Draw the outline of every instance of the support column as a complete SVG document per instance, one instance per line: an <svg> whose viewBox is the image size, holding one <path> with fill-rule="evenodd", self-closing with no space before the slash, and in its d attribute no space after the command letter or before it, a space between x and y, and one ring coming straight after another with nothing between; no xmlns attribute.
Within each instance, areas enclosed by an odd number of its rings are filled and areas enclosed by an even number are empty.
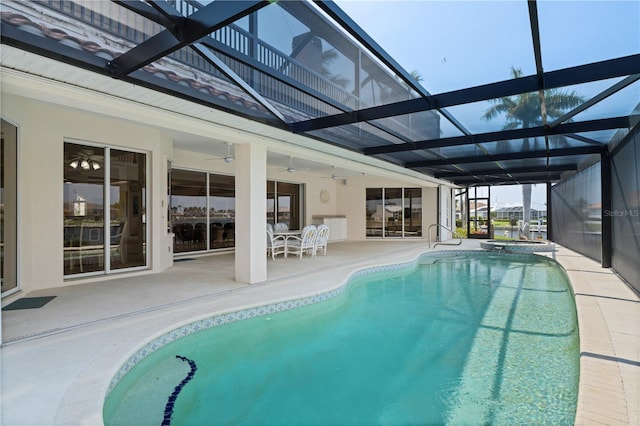
<svg viewBox="0 0 640 426"><path fill-rule="evenodd" d="M450 210L451 202L451 189L443 185L438 185L438 223L446 228L438 226L438 234L440 237L439 241L445 241L452 238L452 234L449 229L455 230L455 226L451 224L451 208Z"/></svg>
<svg viewBox="0 0 640 426"><path fill-rule="evenodd" d="M552 187L551 182L546 182L546 199L547 221L547 241L554 241L553 229L552 218L553 211L552 198Z"/></svg>
<svg viewBox="0 0 640 426"><path fill-rule="evenodd" d="M252 144L237 144L235 148L235 191L236 205L235 228L235 277L236 281L250 284L265 281L267 277L266 232L266 185L267 173L266 161L267 153L265 147Z"/></svg>

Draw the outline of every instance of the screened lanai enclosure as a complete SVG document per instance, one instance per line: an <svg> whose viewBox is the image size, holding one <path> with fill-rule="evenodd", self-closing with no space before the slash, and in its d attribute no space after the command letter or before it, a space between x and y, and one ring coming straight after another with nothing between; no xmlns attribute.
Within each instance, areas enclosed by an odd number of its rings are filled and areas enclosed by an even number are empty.
<svg viewBox="0 0 640 426"><path fill-rule="evenodd" d="M430 80L429 70L410 72L380 46L353 15L345 12L349 2L319 1L194 1L190 0L122 1L2 1L2 43L106 76L131 83L308 137L308 143L333 145L450 182L462 188L511 184L547 184L548 237L615 269L635 290L640 291L640 176L638 169L640 157L640 39L637 2L486 2L493 12L482 23L487 29L504 24L529 40L518 49L529 53L526 64L513 64L507 51L487 46L500 46L506 36L489 31L470 35L466 41L486 50L486 57L465 65L471 84L452 79L444 83ZM616 27L581 20L584 9L601 5L615 18ZM402 22L389 22L399 38L413 45L416 55L432 55ZM445 17L466 13L472 2L433 2ZM36 64L22 63L19 55L2 55L3 67L21 69L40 74ZM495 60L505 65L504 74L489 77L478 71ZM586 46L580 37L587 32L602 40L601 44ZM74 75L59 75L56 79L73 84ZM430 35L446 46L446 33ZM435 14L424 17L425 23L442 18ZM408 2L393 2L396 8L408 7ZM450 46L450 57L455 57L458 46ZM128 97L114 86L114 95Z"/></svg>

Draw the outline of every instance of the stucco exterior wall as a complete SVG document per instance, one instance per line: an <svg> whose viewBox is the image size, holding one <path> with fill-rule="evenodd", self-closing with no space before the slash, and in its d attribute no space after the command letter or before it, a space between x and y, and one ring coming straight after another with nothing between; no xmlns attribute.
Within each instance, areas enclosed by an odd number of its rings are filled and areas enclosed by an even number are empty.
<svg viewBox="0 0 640 426"><path fill-rule="evenodd" d="M79 110L57 107L53 105L9 94L3 94L2 105L2 116L18 127L18 141L19 159L18 180L20 199L18 208L19 222L19 260L20 282L23 292L59 286L63 279L63 163L64 142L88 143L116 148L140 150L147 153L149 170L147 221L149 228L148 246L153 254L148 265L153 270L161 270L173 263L165 225L166 197L166 160L171 154L172 144L169 138L157 130L122 120L117 120ZM84 280L68 280L65 284L84 282Z"/></svg>
<svg viewBox="0 0 640 426"><path fill-rule="evenodd" d="M94 98L90 108L61 106L12 93L2 93L2 118L18 127L19 164L18 177L20 199L18 228L20 288L25 292L110 278L113 274L81 278L63 279L63 163L64 141L146 152L148 164L148 195L146 216L148 231L149 272L160 272L173 264L172 237L167 230L167 161L171 160L173 167L238 176L237 162L228 163L201 153L175 148L169 125L164 122L165 129L137 120L137 115L146 116L151 112L128 105L132 114L131 120L122 118L125 112L118 113L117 103ZM266 171L268 180L305 184L304 224L314 223L313 216L343 215L347 217L347 240L366 240L365 196L367 188L419 187L423 188L423 239L427 238L426 233L429 225L437 222L437 187L414 178L398 179L368 175L356 175L341 179L330 179L331 168L323 176L301 170L291 174L269 166ZM263 144L269 150L271 142L264 138L245 138L242 143ZM216 128L212 128L210 138L225 141L225 133L216 134ZM328 198L320 199L321 190L328 191ZM102 104L105 109L103 114L98 112ZM177 123L186 118L179 115ZM176 125L178 129L184 130L184 126Z"/></svg>

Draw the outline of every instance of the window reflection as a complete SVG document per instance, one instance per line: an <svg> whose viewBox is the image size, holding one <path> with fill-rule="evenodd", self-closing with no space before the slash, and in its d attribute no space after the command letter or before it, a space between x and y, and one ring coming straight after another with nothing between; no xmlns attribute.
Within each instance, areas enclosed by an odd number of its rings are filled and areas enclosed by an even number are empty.
<svg viewBox="0 0 640 426"><path fill-rule="evenodd" d="M267 222L273 224L276 222L275 218L276 218L275 214L276 204L275 199L276 195L275 188L275 181L267 181Z"/></svg>
<svg viewBox="0 0 640 426"><path fill-rule="evenodd" d="M267 181L267 222L272 224L279 223L283 223L290 229L301 229L302 225L302 199L303 201L302 185L283 182Z"/></svg>
<svg viewBox="0 0 640 426"><path fill-rule="evenodd" d="M366 237L400 238L409 237L422 237L422 188L366 188Z"/></svg>
<svg viewBox="0 0 640 426"><path fill-rule="evenodd" d="M404 236L409 237L418 237L422 236L422 190L419 188L405 188L404 193Z"/></svg>
<svg viewBox="0 0 640 426"><path fill-rule="evenodd" d="M171 174L170 195L171 228L174 235L174 253L182 253L235 247L235 178L231 176L209 174L202 172L172 169Z"/></svg>
<svg viewBox="0 0 640 426"><path fill-rule="evenodd" d="M277 222L284 223L291 229L300 229L300 185L289 183L277 182L278 208Z"/></svg>
<svg viewBox="0 0 640 426"><path fill-rule="evenodd" d="M104 271L104 177L105 150L102 148L66 143L64 151L64 275L89 272Z"/></svg>
<svg viewBox="0 0 640 426"><path fill-rule="evenodd" d="M116 150L112 149L110 157L111 161L110 202L110 237L111 269L117 269L129 267L142 266L146 264L146 163L145 154Z"/></svg>
<svg viewBox="0 0 640 426"><path fill-rule="evenodd" d="M101 272L112 270L146 265L146 154L70 143L65 143L64 156L64 262L63 266L65 275ZM105 193L105 171L108 166L110 173L109 192ZM109 202L108 217L106 207Z"/></svg>
<svg viewBox="0 0 640 426"><path fill-rule="evenodd" d="M209 227L210 231L209 238L211 249L215 249L235 246L235 178L232 176L214 175L210 175L209 196L209 213L210 223Z"/></svg>
<svg viewBox="0 0 640 426"><path fill-rule="evenodd" d="M383 233L383 222L384 218L383 209L383 192L382 188L366 188L366 237L382 237Z"/></svg>
<svg viewBox="0 0 640 426"><path fill-rule="evenodd" d="M174 253L188 252L206 249L207 198L206 173L173 169L171 179L171 195L170 199L172 231L174 235Z"/></svg>
<svg viewBox="0 0 640 426"><path fill-rule="evenodd" d="M470 187L468 193L469 212L468 235L469 238L491 238L492 233L490 199L490 186Z"/></svg>
<svg viewBox="0 0 640 426"><path fill-rule="evenodd" d="M170 206L171 228L174 235L174 253L180 253L235 248L235 177L194 171L174 169L170 173ZM267 222L271 223L280 222L285 224L291 229L300 229L301 225L303 192L302 185L290 183L267 181Z"/></svg>
<svg viewBox="0 0 640 426"><path fill-rule="evenodd" d="M17 234L17 128L1 119L0 158L0 275L1 289L3 293L17 287L17 245L18 241Z"/></svg>
<svg viewBox="0 0 640 426"><path fill-rule="evenodd" d="M384 203L385 235L385 237L402 237L403 227L402 189L398 188L386 188L384 194L385 198Z"/></svg>

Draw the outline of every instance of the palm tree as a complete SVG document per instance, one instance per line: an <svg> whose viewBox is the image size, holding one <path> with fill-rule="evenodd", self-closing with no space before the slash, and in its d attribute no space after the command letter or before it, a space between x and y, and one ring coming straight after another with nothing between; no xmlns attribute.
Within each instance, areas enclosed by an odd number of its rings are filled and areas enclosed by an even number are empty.
<svg viewBox="0 0 640 426"><path fill-rule="evenodd" d="M534 92L490 100L494 105L487 110L483 116L484 120L490 120L500 116L506 116L505 130L544 125L541 104L540 93ZM557 89L544 90L544 95L547 119L554 120L560 117L569 110L581 104L585 100L574 91L568 92ZM523 184L522 188L523 200L523 227L520 231L522 237L528 238L529 223L531 214L531 198L532 184ZM511 66L511 76L515 79L523 76L522 70ZM522 151L529 151L531 142L528 137L523 139Z"/></svg>

